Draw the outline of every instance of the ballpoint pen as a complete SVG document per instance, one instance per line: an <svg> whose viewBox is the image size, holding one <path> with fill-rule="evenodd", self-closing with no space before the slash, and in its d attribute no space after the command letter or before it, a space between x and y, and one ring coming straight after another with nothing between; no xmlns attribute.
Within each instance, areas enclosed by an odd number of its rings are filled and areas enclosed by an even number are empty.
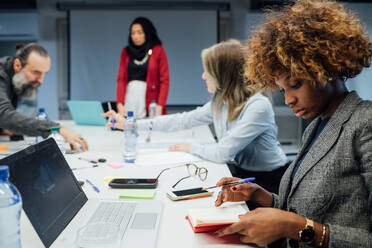
<svg viewBox="0 0 372 248"><path fill-rule="evenodd" d="M86 183L87 183L92 186L92 187L98 194L100 191L97 186L96 186L91 182L87 179L86 178Z"/></svg>
<svg viewBox="0 0 372 248"><path fill-rule="evenodd" d="M102 158L96 159L92 159L81 157L77 158L80 160L83 160L91 163L96 164L99 162L102 163L106 162L106 159Z"/></svg>
<svg viewBox="0 0 372 248"><path fill-rule="evenodd" d="M111 122L112 126L112 129L115 130L116 129L115 126L115 119L111 116L110 116L108 121ZM108 108L109 112L112 112L112 109L111 102L108 102Z"/></svg>
<svg viewBox="0 0 372 248"><path fill-rule="evenodd" d="M71 168L71 170L75 170L86 169L97 167L100 165L98 164L94 164L90 166L87 166L83 167Z"/></svg>
<svg viewBox="0 0 372 248"><path fill-rule="evenodd" d="M238 184L247 183L255 180L255 177L249 177L251 178L247 178L231 182L224 184L220 186L214 186L202 188L202 190L204 190L213 189L213 188L226 186Z"/></svg>

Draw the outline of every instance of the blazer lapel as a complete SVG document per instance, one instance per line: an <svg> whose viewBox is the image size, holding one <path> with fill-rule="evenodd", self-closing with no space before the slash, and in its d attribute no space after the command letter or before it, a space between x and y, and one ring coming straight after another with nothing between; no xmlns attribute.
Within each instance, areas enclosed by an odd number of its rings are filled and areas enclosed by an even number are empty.
<svg viewBox="0 0 372 248"><path fill-rule="evenodd" d="M336 111L326 125L321 133L313 144L297 171L292 183L292 187L291 188L288 196L291 196L300 182L310 169L321 159L328 153L337 140L340 134L343 125L350 117L356 107L361 101L361 100L355 92L350 92L345 98L339 106ZM311 133L306 140L305 144L302 148L301 154L307 145L312 139L314 135L316 128L320 122L318 121Z"/></svg>
<svg viewBox="0 0 372 248"><path fill-rule="evenodd" d="M298 154L295 159L288 168L282 178L279 191L279 195L281 200L279 202L279 208L283 209L284 208L285 200L287 198L291 188L290 182L290 178L296 165L298 160L302 157L302 153L303 154L305 149L308 145L311 140L309 137L313 137L315 134L316 128L314 127L317 127L320 121L319 117L318 119L315 120L311 122L304 133L303 141L304 141L299 150Z"/></svg>

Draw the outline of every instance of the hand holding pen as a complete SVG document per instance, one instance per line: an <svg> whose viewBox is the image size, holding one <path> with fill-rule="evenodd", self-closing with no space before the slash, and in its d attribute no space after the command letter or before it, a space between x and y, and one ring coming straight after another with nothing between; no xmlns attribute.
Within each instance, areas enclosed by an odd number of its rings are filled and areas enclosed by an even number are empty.
<svg viewBox="0 0 372 248"><path fill-rule="evenodd" d="M202 188L202 190L206 190L211 189L218 187L223 187L231 185L246 183L251 182L255 180L255 177L251 177L249 178L248 178L232 181L225 183L218 185L220 184L218 184L214 186Z"/></svg>
<svg viewBox="0 0 372 248"><path fill-rule="evenodd" d="M103 112L102 116L109 118L107 124L106 122L106 126L111 127L112 130L123 130L125 119L126 117L121 115L117 113L113 110L111 110L104 113ZM110 105L108 105L110 110L111 103Z"/></svg>
<svg viewBox="0 0 372 248"><path fill-rule="evenodd" d="M111 116L113 115L109 116L108 123L109 121L112 125L111 129L113 130L117 129L115 127L115 119ZM108 102L108 108L109 112L113 113L111 112L113 112L112 109L111 102Z"/></svg>
<svg viewBox="0 0 372 248"><path fill-rule="evenodd" d="M235 202L252 200L251 197L255 194L258 189L263 189L259 185L252 183L247 182L252 182L255 178L250 178L242 179L234 177L229 178L223 178L217 183L216 187L223 187L219 193L215 203L216 206L220 206L223 202Z"/></svg>

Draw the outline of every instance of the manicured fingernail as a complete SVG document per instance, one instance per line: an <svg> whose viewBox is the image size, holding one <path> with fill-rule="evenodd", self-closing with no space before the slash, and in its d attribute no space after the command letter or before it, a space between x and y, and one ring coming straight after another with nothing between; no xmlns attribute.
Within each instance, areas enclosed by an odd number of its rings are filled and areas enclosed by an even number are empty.
<svg viewBox="0 0 372 248"><path fill-rule="evenodd" d="M216 232L212 234L216 237L219 237L220 235L220 233L218 232Z"/></svg>

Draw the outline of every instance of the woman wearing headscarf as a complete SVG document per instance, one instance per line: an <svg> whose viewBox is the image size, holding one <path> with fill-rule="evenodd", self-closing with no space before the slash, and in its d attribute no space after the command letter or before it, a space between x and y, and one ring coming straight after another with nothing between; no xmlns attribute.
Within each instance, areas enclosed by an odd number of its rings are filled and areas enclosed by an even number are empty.
<svg viewBox="0 0 372 248"><path fill-rule="evenodd" d="M202 76L206 84L207 91L213 95L211 100L201 107L191 111L137 121L139 131L153 130L157 131L170 132L188 129L199 126L213 124L218 141L212 144L198 143L194 142L174 145L169 148L170 151L188 152L203 159L218 163L227 163L232 174L241 177L253 177L268 190L277 192L280 180L286 168L287 159L277 139L277 128L274 117L274 112L270 101L265 95L262 89L246 81L243 75L244 64L243 47L238 40L230 40L213 45L203 50L201 55L204 72ZM106 116L112 115L116 122L115 127L120 129L124 128L124 117L110 112Z"/></svg>
<svg viewBox="0 0 372 248"><path fill-rule="evenodd" d="M128 46L124 47L121 54L118 74L117 79L117 86L116 95L117 109L120 114L126 114L126 110L134 111L136 118L144 118L147 114L149 104L154 100L157 104L157 115L166 114L165 108L169 87L169 70L167 58L165 51L159 38L156 30L151 21L143 17L137 17L130 26L128 41Z"/></svg>

